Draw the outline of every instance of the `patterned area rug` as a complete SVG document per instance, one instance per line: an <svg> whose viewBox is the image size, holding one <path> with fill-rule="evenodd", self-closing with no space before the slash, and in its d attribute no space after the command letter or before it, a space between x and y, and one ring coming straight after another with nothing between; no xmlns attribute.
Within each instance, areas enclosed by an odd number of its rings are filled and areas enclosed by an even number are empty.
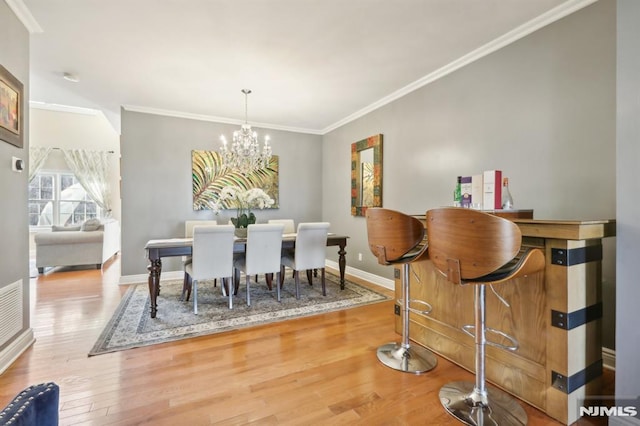
<svg viewBox="0 0 640 426"><path fill-rule="evenodd" d="M309 285L303 273L300 284L300 300L295 299L295 284L288 270L281 296L281 302L277 301L276 290L269 291L261 275L259 283L251 282L251 307L246 306L246 288L242 277L238 295L233 297L233 310L228 310L228 298L221 295L220 283L215 288L212 281L201 281L198 286L198 315L194 315L192 299L188 302L180 301L183 280L162 281L160 294L157 300L158 311L155 319L150 318L150 303L147 283L130 285L114 314L89 353L90 356L227 331L261 324L334 311L387 300L388 297L347 280L344 290L340 290L339 278L331 274L326 275L327 297L322 296L320 278L315 278L313 286Z"/></svg>

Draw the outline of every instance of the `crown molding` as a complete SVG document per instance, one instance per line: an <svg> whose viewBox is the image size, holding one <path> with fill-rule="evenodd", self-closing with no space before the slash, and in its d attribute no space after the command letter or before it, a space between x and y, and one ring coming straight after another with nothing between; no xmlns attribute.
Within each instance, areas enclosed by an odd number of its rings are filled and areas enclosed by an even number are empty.
<svg viewBox="0 0 640 426"><path fill-rule="evenodd" d="M32 108L62 112L66 112L79 114L86 115L98 115L103 114L101 110L94 109L81 107L71 106L59 104L51 104L43 102L35 101L29 101L30 108Z"/></svg>
<svg viewBox="0 0 640 426"><path fill-rule="evenodd" d="M30 11L23 1L24 0L4 0L9 7L23 24L30 34L43 33L43 30L31 13Z"/></svg>
<svg viewBox="0 0 640 426"><path fill-rule="evenodd" d="M128 111L173 117L229 124L241 125L245 123L245 120L234 119L223 117L213 116L201 114L196 114L141 106L129 105L123 105L122 108ZM313 129L301 128L264 123L251 122L252 126L264 129L268 129L288 131L292 132L319 135L323 134L319 130Z"/></svg>
<svg viewBox="0 0 640 426"><path fill-rule="evenodd" d="M560 19L594 3L599 0L570 0L535 18L452 62L379 100L362 109L321 130L321 134L325 134L359 118L435 81L516 41Z"/></svg>

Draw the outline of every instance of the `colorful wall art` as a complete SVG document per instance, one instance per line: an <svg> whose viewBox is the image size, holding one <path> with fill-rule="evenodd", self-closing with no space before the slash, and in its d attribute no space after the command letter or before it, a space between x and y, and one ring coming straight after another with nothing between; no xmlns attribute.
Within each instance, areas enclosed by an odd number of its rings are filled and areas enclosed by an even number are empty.
<svg viewBox="0 0 640 426"><path fill-rule="evenodd" d="M259 188L263 189L275 202L270 208L279 208L279 156L272 156L268 167L245 175L222 166L222 159L218 152L214 151L192 150L192 176L193 210L215 210L215 204L221 204L221 209L235 209L236 205L229 205L224 201L220 203L219 199L220 191L227 186L232 186L244 189Z"/></svg>

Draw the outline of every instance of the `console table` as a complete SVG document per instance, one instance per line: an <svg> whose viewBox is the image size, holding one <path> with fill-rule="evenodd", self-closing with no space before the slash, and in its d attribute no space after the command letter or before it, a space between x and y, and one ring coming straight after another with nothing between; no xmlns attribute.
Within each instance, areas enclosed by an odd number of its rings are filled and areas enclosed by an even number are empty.
<svg viewBox="0 0 640 426"><path fill-rule="evenodd" d="M489 381L565 424L571 424L579 418L579 408L587 396L600 395L602 368L601 318L602 314L601 281L602 238L615 236L615 220L581 221L554 221L511 218L522 230L523 245L542 248L547 261L544 271L493 287L511 304L510 308L501 303L491 291L487 292L487 326L501 330L517 338L521 346L514 352L487 346L486 374ZM428 301L434 308L429 316L410 313L411 337L417 342L470 371L474 371L474 340L460 330L463 324L473 324L473 287L453 285L437 272L430 261L426 259L412 265L410 290L413 299ZM395 292L400 295L402 278L400 269L395 269ZM397 317L395 322L396 332L401 333L401 318Z"/></svg>

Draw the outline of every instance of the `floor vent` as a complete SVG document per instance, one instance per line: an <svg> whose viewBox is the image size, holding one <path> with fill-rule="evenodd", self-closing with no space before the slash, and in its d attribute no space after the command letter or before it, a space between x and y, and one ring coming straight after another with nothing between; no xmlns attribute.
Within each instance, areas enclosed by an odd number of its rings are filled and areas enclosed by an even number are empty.
<svg viewBox="0 0 640 426"><path fill-rule="evenodd" d="M22 279L0 289L0 346L4 345L7 341L17 334L22 330L23 312Z"/></svg>

